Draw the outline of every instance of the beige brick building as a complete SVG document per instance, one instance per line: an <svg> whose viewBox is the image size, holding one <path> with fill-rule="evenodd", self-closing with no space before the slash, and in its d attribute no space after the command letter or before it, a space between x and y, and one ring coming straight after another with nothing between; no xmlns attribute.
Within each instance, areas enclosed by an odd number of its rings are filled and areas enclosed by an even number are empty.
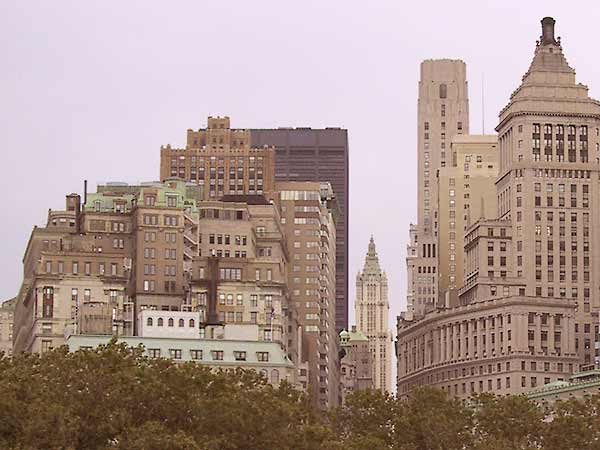
<svg viewBox="0 0 600 450"><path fill-rule="evenodd" d="M468 134L469 128L468 90L466 78L466 65L461 60L426 60L421 63L421 74L419 84L418 113L418 188L418 220L416 225L410 225L410 241L407 247L407 268L408 272L407 299L407 317L420 316L434 308L439 299L438 281L439 259L438 245L439 221L437 171L452 164L450 144L453 137L460 134Z"/></svg>
<svg viewBox="0 0 600 450"><path fill-rule="evenodd" d="M276 189L279 194L283 227L286 234L290 259L288 270L288 286L301 330L299 346L302 360L306 360L308 364L307 378L310 396L317 407L324 409L339 405L341 401L339 351L338 335L335 326L335 298L336 234L335 221L339 211L334 193L329 183L288 181L276 183Z"/></svg>
<svg viewBox="0 0 600 450"><path fill-rule="evenodd" d="M496 136L457 135L451 140L451 163L439 169L437 179L439 202L439 233L438 237L439 269L438 288L441 296L446 297L444 304L456 306L458 300L457 291L463 281L464 259L463 252L465 229L480 218L492 218L496 217L495 182L498 172L498 142Z"/></svg>
<svg viewBox="0 0 600 450"><path fill-rule="evenodd" d="M392 344L392 335L389 329L389 307L387 274L381 268L373 237L371 237L362 272L357 273L356 282L355 316L357 324L357 330L367 336L372 360L372 373L373 387L384 392L392 393L392 381L391 371L393 355Z"/></svg>
<svg viewBox="0 0 600 450"><path fill-rule="evenodd" d="M262 196L223 197L220 201L197 201L195 188L178 179L169 179L163 183L148 183L135 187L120 183L99 186L98 192L89 194L81 206L79 196L68 195L66 211L51 211L46 227L34 227L25 256L25 276L15 313L15 351L43 351L63 344L65 333L80 333L136 335L135 318L145 309L168 311L205 311L207 291L207 258L213 254L219 261L216 313L220 323L258 324L261 339L277 341L288 351L287 318L288 313L287 272L288 256L278 208Z"/></svg>
<svg viewBox="0 0 600 450"><path fill-rule="evenodd" d="M347 396L357 391L375 388L373 380L373 360L370 348L370 343L369 338L359 331L357 331L356 326L352 326L350 331L343 330L339 335L341 352L341 368L340 379L342 398L342 403L344 403Z"/></svg>
<svg viewBox="0 0 600 450"><path fill-rule="evenodd" d="M160 168L161 181L174 176L197 185L198 198L202 200L218 199L224 195L238 195L242 194L259 195L272 193L274 181L274 147L251 148L251 131L242 129L231 129L229 117L208 117L207 128L196 130L187 129L187 140L185 148L175 148L168 145L161 147Z"/></svg>
<svg viewBox="0 0 600 450"><path fill-rule="evenodd" d="M466 229L464 282L459 291L460 306L432 312L419 321L400 319L398 329L398 391L405 396L416 385L432 384L463 397L482 391L504 394L526 392L538 386L567 379L579 368L593 363L593 345L599 311L598 282L600 247L597 234L590 231L600 225L599 199L600 103L589 97L585 85L576 82L575 73L565 59L561 43L554 35L554 19L543 18L542 35L536 46L533 60L519 87L514 91L507 106L501 111L498 132L500 165L496 186L496 218L477 221Z"/></svg>
<svg viewBox="0 0 600 450"><path fill-rule="evenodd" d="M14 314L15 298L4 301L0 306L0 351L7 355L11 355L13 346L13 328Z"/></svg>

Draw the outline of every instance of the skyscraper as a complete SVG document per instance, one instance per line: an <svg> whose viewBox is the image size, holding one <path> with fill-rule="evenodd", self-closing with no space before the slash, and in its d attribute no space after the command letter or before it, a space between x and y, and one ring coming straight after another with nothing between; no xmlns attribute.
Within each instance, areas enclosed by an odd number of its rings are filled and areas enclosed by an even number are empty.
<svg viewBox="0 0 600 450"><path fill-rule="evenodd" d="M411 239L407 250L408 288L407 296L408 308L408 315L421 315L434 308L439 298L438 283L439 264L438 259L438 242L439 224L437 170L451 164L450 143L453 137L458 134L468 134L469 122L468 88L466 78L466 66L463 61L443 59L441 60L426 60L421 63L421 76L419 84L418 113L418 220L415 228L411 225L410 235Z"/></svg>
<svg viewBox="0 0 600 450"><path fill-rule="evenodd" d="M355 313L358 330L368 337L372 360L373 378L374 387L383 391L391 392L392 337L388 323L389 309L387 276L380 266L373 237L371 237L362 272L358 273L356 279L356 290Z"/></svg>
<svg viewBox="0 0 600 450"><path fill-rule="evenodd" d="M321 409L326 409L339 405L341 398L339 379L339 348L334 319L335 311L335 237L335 219L338 214L338 206L330 183L308 182L277 182L276 187L281 208L281 221L288 245L289 258L291 267L288 271L288 291L301 328L299 345L301 349L300 358L308 363L308 387L311 398L315 406Z"/></svg>
<svg viewBox="0 0 600 450"><path fill-rule="evenodd" d="M196 184L196 196L198 200L214 200L226 195L240 195L245 194L256 195L269 194L273 190L274 154L272 148L262 146L258 148L251 146L249 130L230 128L230 117L208 117L207 128L195 130L188 129L185 148L178 148L167 145L161 147L160 160L160 173L161 181L174 177Z"/></svg>
<svg viewBox="0 0 600 450"><path fill-rule="evenodd" d="M330 182L339 205L340 213L336 223L336 307L336 328L338 332L348 328L348 251L349 231L349 159L347 130L338 128L313 129L309 128L281 128L277 129L250 129L252 147L274 146L276 154L275 159L275 180L280 181L305 181Z"/></svg>
<svg viewBox="0 0 600 450"><path fill-rule="evenodd" d="M574 372L594 363L593 346L600 300L597 295L600 252L599 234L591 232L600 226L600 200L596 194L600 188L600 102L588 97L588 87L576 81L575 72L567 63L560 40L554 37L554 19L547 17L542 20L542 37L537 41L533 60L520 85L511 95L508 105L501 111L497 128L499 144L499 171L496 183L496 219L479 219L466 229L464 239L465 267L463 284L458 293L461 305L427 314L419 320L398 320L398 393L406 396L414 386L426 384L441 387L451 394L463 397L485 391L500 395L526 392L536 387L567 378Z"/></svg>
<svg viewBox="0 0 600 450"><path fill-rule="evenodd" d="M445 297L444 306L456 305L458 288L462 285L464 269L464 231L473 223L482 218L493 218L496 214L495 183L498 172L498 141L496 136L458 135L452 139L450 150L452 161L448 166L439 169L437 178L439 207L438 216L439 229L438 236L438 247L439 265L438 288L440 295Z"/></svg>

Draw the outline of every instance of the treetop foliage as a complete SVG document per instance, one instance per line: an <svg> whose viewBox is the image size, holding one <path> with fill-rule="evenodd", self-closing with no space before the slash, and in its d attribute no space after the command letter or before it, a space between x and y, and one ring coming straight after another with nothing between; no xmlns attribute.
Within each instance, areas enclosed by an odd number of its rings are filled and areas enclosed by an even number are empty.
<svg viewBox="0 0 600 450"><path fill-rule="evenodd" d="M600 401L596 398L558 403L553 410L535 404L522 397L496 397L485 395L477 397L468 405L448 397L440 390L418 389L407 402L375 391L359 391L350 396L345 405L325 415L314 414L307 398L286 383L274 388L257 372L246 370L215 371L196 363L175 363L168 359L145 357L142 348L133 349L114 341L97 349L70 353L64 347L42 354L23 354L0 358L0 449L30 449L225 450L498 450L525 449L574 450L600 450Z"/></svg>

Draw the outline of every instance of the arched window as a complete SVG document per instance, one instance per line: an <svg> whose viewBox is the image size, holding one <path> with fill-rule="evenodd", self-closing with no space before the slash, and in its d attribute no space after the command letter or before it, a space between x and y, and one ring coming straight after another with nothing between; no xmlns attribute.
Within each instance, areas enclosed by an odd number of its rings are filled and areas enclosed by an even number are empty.
<svg viewBox="0 0 600 450"><path fill-rule="evenodd" d="M147 320L147 326L153 326L153 321L152 317L148 317Z"/></svg>
<svg viewBox="0 0 600 450"><path fill-rule="evenodd" d="M160 327L164 326L163 325L163 318L158 318L157 322L157 326Z"/></svg>
<svg viewBox="0 0 600 450"><path fill-rule="evenodd" d="M174 320L173 318L169 318L168 321L168 325L169 327L173 327L174 325Z"/></svg>
<svg viewBox="0 0 600 450"><path fill-rule="evenodd" d="M184 327L184 319L182 318L180 318L178 322L178 326L180 327Z"/></svg>
<svg viewBox="0 0 600 450"><path fill-rule="evenodd" d="M189 322L189 326L190 328L194 328L195 327L195 323L194 319L190 319Z"/></svg>
<svg viewBox="0 0 600 450"><path fill-rule="evenodd" d="M261 368L260 373L264 378L268 380L268 371L266 369L262 369Z"/></svg>
<svg viewBox="0 0 600 450"><path fill-rule="evenodd" d="M443 99L447 98L447 85L445 84L440 84L439 89L439 96L442 100Z"/></svg>
<svg viewBox="0 0 600 450"><path fill-rule="evenodd" d="M274 383L279 383L279 372L277 369L273 369L271 372L271 382Z"/></svg>

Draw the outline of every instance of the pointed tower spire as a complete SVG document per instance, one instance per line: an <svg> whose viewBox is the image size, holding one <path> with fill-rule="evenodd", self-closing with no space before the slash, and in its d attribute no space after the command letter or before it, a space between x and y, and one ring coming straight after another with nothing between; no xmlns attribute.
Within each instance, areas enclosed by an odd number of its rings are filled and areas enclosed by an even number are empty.
<svg viewBox="0 0 600 450"><path fill-rule="evenodd" d="M373 235L371 235L370 240L368 247L368 250L367 255L371 257L375 257L377 256L375 243L374 240Z"/></svg>
<svg viewBox="0 0 600 450"><path fill-rule="evenodd" d="M374 238L371 234L370 240L368 246L368 250L365 258L365 262L363 272L373 274L380 274L381 270L375 244Z"/></svg>

